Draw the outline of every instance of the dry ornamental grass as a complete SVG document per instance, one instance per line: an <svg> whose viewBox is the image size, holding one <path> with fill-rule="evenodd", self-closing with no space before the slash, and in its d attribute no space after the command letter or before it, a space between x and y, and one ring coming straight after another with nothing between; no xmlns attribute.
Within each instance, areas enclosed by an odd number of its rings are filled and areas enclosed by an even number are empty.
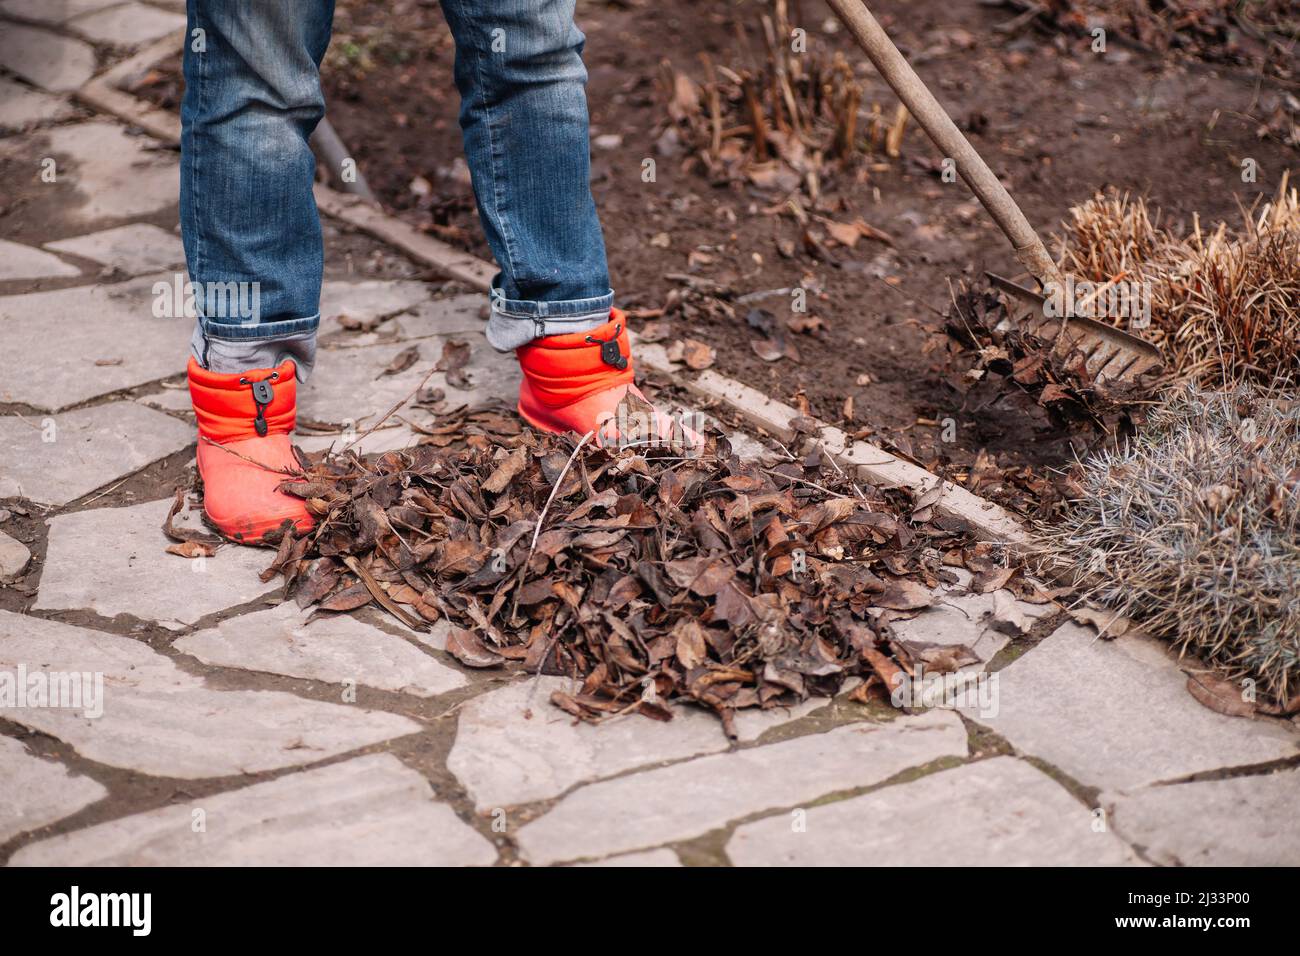
<svg viewBox="0 0 1300 956"><path fill-rule="evenodd" d="M1224 669L1235 680L1251 679L1278 703L1300 706L1300 402L1277 396L1262 399L1250 387L1215 393L1188 386L1174 393L1122 449L1096 453L1080 465L1079 494L1061 524L1042 529L1050 557L1069 568L1090 597L1142 623L1144 629Z"/></svg>
<svg viewBox="0 0 1300 956"><path fill-rule="evenodd" d="M1096 197L1071 210L1072 220L1063 248L1063 270L1095 283L1141 282L1150 292L1152 325L1139 333L1162 348L1176 378L1213 388L1246 382L1266 386L1295 383L1300 376L1300 201L1294 188L1288 190L1285 175L1275 200L1244 216L1241 229L1231 230L1223 223L1207 233L1196 219L1185 236L1161 227L1144 200L1114 195Z"/></svg>

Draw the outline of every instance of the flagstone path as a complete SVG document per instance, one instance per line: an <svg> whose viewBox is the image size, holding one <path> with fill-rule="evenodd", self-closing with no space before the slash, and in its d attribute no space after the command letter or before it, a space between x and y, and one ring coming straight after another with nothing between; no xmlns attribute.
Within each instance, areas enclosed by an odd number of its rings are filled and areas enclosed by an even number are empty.
<svg viewBox="0 0 1300 956"><path fill-rule="evenodd" d="M894 626L900 638L971 647L988 696L962 709L873 710L845 698L740 715L733 743L709 714L681 707L667 724L631 717L597 727L574 722L547 702L563 679L466 670L447 654L440 629L416 635L373 610L311 623L258 576L270 552L230 547L197 562L167 553L160 526L193 452L193 421L182 385L190 324L165 304L184 267L176 220L177 154L107 116L92 114L68 95L112 61L184 24L179 3L0 0L0 159L21 173L22 208L0 240L0 756L0 863L41 864L564 864L624 866L864 864L1300 864L1300 737L1294 724L1229 718L1206 709L1185 692L1185 671L1159 644L1131 636L1105 642L1055 609L949 588L936 606ZM319 365L302 398L301 416L320 427L297 437L311 451L358 434L416 385L450 338L471 343L468 389L433 376L452 405L513 392L515 364L485 345L482 297L412 278L421 268L327 220L328 264ZM48 678L77 674L88 678L78 707L51 707L37 692ZM401 447L418 436L397 421L367 438L363 451ZM1024 616L1032 636L1012 638L990 616L1009 606ZM415 346L420 360L399 374L382 374L400 351Z"/></svg>

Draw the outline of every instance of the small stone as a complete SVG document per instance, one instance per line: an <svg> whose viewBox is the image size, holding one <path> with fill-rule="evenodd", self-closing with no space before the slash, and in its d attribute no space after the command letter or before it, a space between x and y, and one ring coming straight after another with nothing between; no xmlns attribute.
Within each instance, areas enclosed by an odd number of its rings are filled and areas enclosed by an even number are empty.
<svg viewBox="0 0 1300 956"><path fill-rule="evenodd" d="M161 527L172 502L169 498L127 507L94 509L56 516L49 521L49 538L36 606L37 610L87 609L109 618L125 613L146 621L177 619L189 625L212 613L249 602L279 587L276 581L260 582L259 575L271 561L271 551L225 544L210 558L190 559L165 552L170 542Z"/></svg>
<svg viewBox="0 0 1300 956"><path fill-rule="evenodd" d="M76 90L93 76L96 60L93 48L82 41L45 30L6 22L0 32L0 65L22 78L46 90L60 92Z"/></svg>
<svg viewBox="0 0 1300 956"><path fill-rule="evenodd" d="M498 854L490 842L461 820L450 807L435 800L429 782L389 754L374 754L203 798L196 798L27 845L13 855L10 865L25 866L484 866L494 863ZM195 828L195 819L203 819L203 828Z"/></svg>
<svg viewBox="0 0 1300 956"><path fill-rule="evenodd" d="M1225 867L1296 866L1300 861L1300 828L1296 823L1296 809L1300 804L1300 769L1289 769L1268 774L1248 775L1149 788L1130 793L1102 794L1101 805L1106 806L1113 831L1141 848L1148 859L1160 866L1220 866Z"/></svg>
<svg viewBox="0 0 1300 956"><path fill-rule="evenodd" d="M0 845L20 833L36 830L71 815L107 795L107 790L91 778L72 774L59 763L33 755L16 739L0 736L0 780L4 781L4 798L0 800Z"/></svg>
<svg viewBox="0 0 1300 956"><path fill-rule="evenodd" d="M1116 790L1129 789L1223 767L1243 766L1296 756L1298 736L1288 729L1218 714L1198 703L1186 690L1186 677L1161 643L1146 638L1125 636L1114 640L1099 640L1094 631L1069 622L996 675L998 682L994 712L963 711L1002 736L1020 753L1040 758L1084 785Z"/></svg>
<svg viewBox="0 0 1300 956"><path fill-rule="evenodd" d="M66 98L45 93L0 77L0 129L19 130L41 122L56 122L73 114L73 108Z"/></svg>
<svg viewBox="0 0 1300 956"><path fill-rule="evenodd" d="M270 609L227 619L215 627L178 639L172 647L210 664L338 684L344 682L430 698L466 685L465 675L444 665L406 641L348 615L321 616L306 624L305 615L291 601Z"/></svg>
<svg viewBox="0 0 1300 956"><path fill-rule="evenodd" d="M463 783L479 810L515 805L554 797L580 782L610 776L641 766L724 750L730 746L716 717L697 708L673 707L674 719L664 723L634 716L597 725L578 722L549 703L555 690L572 690L572 683L560 677L537 677L482 694L461 707L456 740L448 759L448 769ZM742 740L753 740L768 730L829 702L821 699L808 708L745 711L737 714L737 728Z"/></svg>
<svg viewBox="0 0 1300 956"><path fill-rule="evenodd" d="M180 30L186 26L186 17L137 2L131 2L94 13L79 16L69 21L68 26L93 42L110 44L123 47L135 47Z"/></svg>
<svg viewBox="0 0 1300 956"><path fill-rule="evenodd" d="M517 835L522 856L537 864L596 857L690 839L761 811L798 806L838 791L878 784L903 771L945 757L966 757L968 736L960 719L949 711L931 711L914 716L900 716L887 723L857 723L772 744L707 756L583 786L563 798L552 810L524 826Z"/></svg>
<svg viewBox="0 0 1300 956"><path fill-rule="evenodd" d="M932 866L939 862L946 866L1111 866L1140 864L1130 849L1112 833L1095 829L1092 812L1046 775L1015 757L999 757L928 775L909 783L894 784L864 795L806 809L799 828L792 827L790 814L784 813L738 827L725 849L730 860L737 866Z"/></svg>
<svg viewBox="0 0 1300 956"><path fill-rule="evenodd" d="M9 580L17 577L26 569L31 559L30 550L23 544L4 532L0 532L0 580Z"/></svg>
<svg viewBox="0 0 1300 956"><path fill-rule="evenodd" d="M173 233L147 223L134 223L127 225L45 244L46 249L71 254L95 261L127 275L139 275L183 266L185 262L184 248L180 238Z"/></svg>
<svg viewBox="0 0 1300 956"><path fill-rule="evenodd" d="M46 252L18 243L0 239L0 281L70 276L80 275L79 269Z"/></svg>
<svg viewBox="0 0 1300 956"><path fill-rule="evenodd" d="M67 706L47 706L35 701L5 709L4 718L61 740L91 760L156 776L192 779L254 773L314 762L421 730L420 725L404 717L342 704L323 703L280 692L211 690L201 678L180 670L169 658L130 638L0 610L0 670L18 674L21 666L29 677L41 671L66 679L74 675L89 675L91 692Z"/></svg>
<svg viewBox="0 0 1300 956"><path fill-rule="evenodd" d="M65 504L182 449L195 441L192 427L174 418L130 402L115 402L36 419L14 416L0 419L0 497L22 496L44 504Z"/></svg>

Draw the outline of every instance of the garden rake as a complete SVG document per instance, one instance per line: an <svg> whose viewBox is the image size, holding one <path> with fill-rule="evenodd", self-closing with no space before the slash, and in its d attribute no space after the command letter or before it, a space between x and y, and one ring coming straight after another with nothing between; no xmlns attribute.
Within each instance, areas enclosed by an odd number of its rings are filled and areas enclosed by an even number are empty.
<svg viewBox="0 0 1300 956"><path fill-rule="evenodd" d="M1063 276L1023 212L908 63L861 0L828 0L829 4L864 51L871 62L942 153L954 161L956 169L1014 247L1016 257L1039 284L1040 291L1031 290L1001 276L987 273L994 285L1007 295L1009 312L1018 326L1036 335L1054 340L1053 351L1063 356L1078 348L1093 380L1132 379L1163 364L1159 348L1140 338L1086 316L1070 315L1065 311L1067 286Z"/></svg>

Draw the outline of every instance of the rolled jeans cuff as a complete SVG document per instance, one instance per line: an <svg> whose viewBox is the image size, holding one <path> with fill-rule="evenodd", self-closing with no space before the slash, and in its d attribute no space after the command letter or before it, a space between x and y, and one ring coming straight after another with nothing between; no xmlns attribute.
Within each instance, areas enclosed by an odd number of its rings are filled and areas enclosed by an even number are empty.
<svg viewBox="0 0 1300 956"><path fill-rule="evenodd" d="M196 360L206 369L222 374L236 374L255 368L272 368L291 358L295 364L295 377L305 384L314 368L316 353L316 339L320 318L319 313L309 317L246 325L213 321L200 316L197 320L191 342L191 350Z"/></svg>
<svg viewBox="0 0 1300 956"><path fill-rule="evenodd" d="M511 300L492 294L490 312L486 333L487 340L494 349L504 352L514 350L538 338L592 330L608 322L615 295L612 289L604 295L590 298L551 301Z"/></svg>

